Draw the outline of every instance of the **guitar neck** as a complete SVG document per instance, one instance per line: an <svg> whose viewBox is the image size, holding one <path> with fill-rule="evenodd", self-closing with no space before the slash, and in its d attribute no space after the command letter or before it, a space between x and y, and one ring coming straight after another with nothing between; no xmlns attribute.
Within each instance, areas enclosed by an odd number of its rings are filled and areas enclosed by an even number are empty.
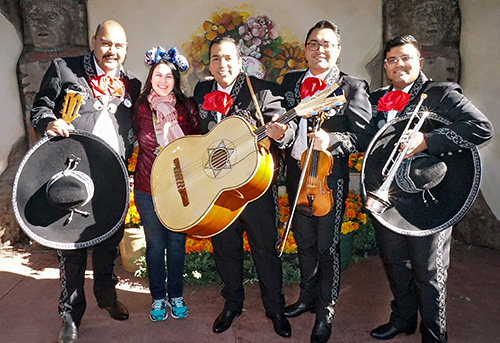
<svg viewBox="0 0 500 343"><path fill-rule="evenodd" d="M324 112L328 111L334 108L338 108L343 105L346 101L346 100L342 92L342 95L335 96L331 96L327 98L314 96L309 99L307 99L285 113L278 118L277 122L282 124L286 124L294 119L298 116L305 117L311 117L313 113ZM258 141L265 139L267 137L265 133L265 126L262 126L254 130L254 132L257 136ZM328 95L331 93L323 93L323 95ZM328 88L318 93L325 92Z"/></svg>
<svg viewBox="0 0 500 343"><path fill-rule="evenodd" d="M298 113L294 110L296 109L294 108L288 111L284 114L279 117L277 121L277 122L282 124L286 124L293 120L293 119L297 117ZM267 136L265 132L265 126L261 126L254 130L254 132L257 136L257 140L260 141L266 138Z"/></svg>

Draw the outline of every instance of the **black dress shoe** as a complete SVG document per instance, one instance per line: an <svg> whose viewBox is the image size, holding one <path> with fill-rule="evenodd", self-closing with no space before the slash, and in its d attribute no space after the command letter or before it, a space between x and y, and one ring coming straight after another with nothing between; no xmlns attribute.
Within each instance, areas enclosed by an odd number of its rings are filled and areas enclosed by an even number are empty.
<svg viewBox="0 0 500 343"><path fill-rule="evenodd" d="M216 333L221 333L227 330L231 325L234 319L235 318L239 316L242 312L242 310L240 309L235 311L223 309L223 310L218 316L215 320L213 324L213 332Z"/></svg>
<svg viewBox="0 0 500 343"><path fill-rule="evenodd" d="M78 330L74 322L70 322L68 323L62 323L61 330L60 329L58 342L61 343L73 343L77 342L78 334Z"/></svg>
<svg viewBox="0 0 500 343"><path fill-rule="evenodd" d="M325 321L322 321L316 320L312 332L310 340L311 343L327 343L331 335L331 332L332 324Z"/></svg>
<svg viewBox="0 0 500 343"><path fill-rule="evenodd" d="M122 303L117 300L116 299L112 305L107 307L98 305L101 308L103 308L107 310L112 318L118 320L127 320L129 317L129 313L126 307Z"/></svg>
<svg viewBox="0 0 500 343"><path fill-rule="evenodd" d="M268 315L267 317L272 320L273 324L274 331L279 335L283 337L287 338L291 336L291 326L288 320L284 314L277 314L275 315Z"/></svg>
<svg viewBox="0 0 500 343"><path fill-rule="evenodd" d="M414 333L415 333L416 327L412 327L408 329L404 330L399 329L394 326L391 322L385 324L378 327L370 332L370 335L374 338L381 340L389 340L402 333L406 333L406 335L410 335Z"/></svg>
<svg viewBox="0 0 500 343"><path fill-rule="evenodd" d="M290 318L296 317L306 312L311 311L309 312L314 312L315 308L314 304L310 305L304 303L299 300L293 304L285 307L284 311L284 315L287 317L292 317Z"/></svg>

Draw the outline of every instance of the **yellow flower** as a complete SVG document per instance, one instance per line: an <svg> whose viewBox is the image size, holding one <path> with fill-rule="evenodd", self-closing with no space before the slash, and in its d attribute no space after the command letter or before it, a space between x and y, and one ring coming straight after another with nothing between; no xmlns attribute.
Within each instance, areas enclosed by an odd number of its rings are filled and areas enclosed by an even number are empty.
<svg viewBox="0 0 500 343"><path fill-rule="evenodd" d="M139 226L141 222L139 213L138 212L135 204L133 191L131 191L130 194L129 206L127 214L124 222L125 226L130 227L135 227Z"/></svg>
<svg viewBox="0 0 500 343"><path fill-rule="evenodd" d="M360 213L362 212L358 213L357 218L363 225L366 225L367 221L367 217L365 213Z"/></svg>
<svg viewBox="0 0 500 343"><path fill-rule="evenodd" d="M364 153L357 153L355 154L351 154L349 157L348 164L351 172L360 172L362 168L363 159Z"/></svg>
<svg viewBox="0 0 500 343"><path fill-rule="evenodd" d="M291 42L293 43L285 42L279 48L279 52L275 54L270 48L264 50L264 56L261 60L269 70L275 70L275 74L277 74L276 82L281 83L285 74L290 71L296 69L304 69L307 67L304 56L304 52L297 41Z"/></svg>
<svg viewBox="0 0 500 343"><path fill-rule="evenodd" d="M213 41L217 36L222 35L228 31L233 31L236 26L240 25L243 19L241 15L237 11L233 11L230 13L224 13L220 14L213 13L210 21L205 21L202 26L205 33L205 39L209 41Z"/></svg>

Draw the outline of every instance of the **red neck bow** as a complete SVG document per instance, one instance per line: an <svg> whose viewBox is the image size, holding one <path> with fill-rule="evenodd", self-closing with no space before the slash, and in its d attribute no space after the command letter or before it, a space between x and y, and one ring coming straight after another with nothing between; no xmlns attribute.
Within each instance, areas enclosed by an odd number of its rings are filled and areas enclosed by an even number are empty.
<svg viewBox="0 0 500 343"><path fill-rule="evenodd" d="M124 85L122 81L117 78L104 74L100 76L91 80L90 83L95 98L105 95L117 96L120 97L124 95Z"/></svg>
<svg viewBox="0 0 500 343"><path fill-rule="evenodd" d="M232 104L232 100L230 96L226 93L218 90L210 93L207 93L204 97L204 101L202 107L203 110L216 111L226 116Z"/></svg>
<svg viewBox="0 0 500 343"><path fill-rule="evenodd" d="M386 112L392 110L401 111L406 105L410 99L410 95L400 90L394 90L396 91L391 91L386 94L378 100L377 111Z"/></svg>
<svg viewBox="0 0 500 343"><path fill-rule="evenodd" d="M318 91L325 89L327 85L324 81L316 77L308 77L303 81L301 86L300 91L301 100L305 99L305 98L314 94Z"/></svg>

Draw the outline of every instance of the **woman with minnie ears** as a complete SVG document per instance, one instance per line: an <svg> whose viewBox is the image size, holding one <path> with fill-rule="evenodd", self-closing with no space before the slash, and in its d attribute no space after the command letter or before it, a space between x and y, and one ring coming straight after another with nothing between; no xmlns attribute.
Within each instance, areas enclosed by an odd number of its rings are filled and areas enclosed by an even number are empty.
<svg viewBox="0 0 500 343"><path fill-rule="evenodd" d="M168 316L166 306L170 307L172 318L185 318L189 313L182 297L183 291L183 276L185 256L185 234L170 231L163 226L155 213L151 194L150 177L153 163L157 155L165 145L177 138L199 132L199 118L197 106L183 94L180 84L180 72L188 69L188 63L185 57L179 54L174 46L167 51L161 47L157 47L145 52L145 63L150 69L144 88L135 106L133 125L135 134L139 145L139 150L136 168L134 176L134 187L135 201L145 231L146 241L146 258L150 292L153 300L150 315L151 320L155 322L165 320ZM165 249L167 262L165 267Z"/></svg>

